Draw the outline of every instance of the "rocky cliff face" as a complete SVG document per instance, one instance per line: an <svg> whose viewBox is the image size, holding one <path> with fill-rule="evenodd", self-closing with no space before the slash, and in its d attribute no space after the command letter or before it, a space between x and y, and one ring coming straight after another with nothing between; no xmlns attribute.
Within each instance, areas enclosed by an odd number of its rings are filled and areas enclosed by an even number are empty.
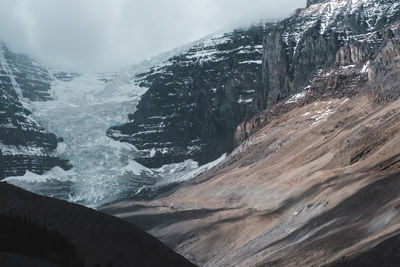
<svg viewBox="0 0 400 267"><path fill-rule="evenodd" d="M311 103L317 98L353 96L364 92L358 88L369 88L368 93L372 95L376 102L395 100L400 94L399 51L400 25L399 20L382 29L373 33L364 36L364 38L359 40L352 40L338 50L332 67L326 67L320 70L318 75L312 78L308 86L301 92L292 97L303 96L295 101L289 100L281 102L272 106L251 119L245 121L239 125L234 136L234 141L235 145L239 145L249 137L267 124L272 120L278 118L280 115L288 112L294 108Z"/></svg>
<svg viewBox="0 0 400 267"><path fill-rule="evenodd" d="M28 170L40 174L56 166L60 166L66 169L71 168L67 161L52 156L52 152L57 148L57 144L59 140L55 135L44 130L36 121L32 119L30 110L23 105L24 98L34 101L47 101L50 97L48 92L52 79L50 73L38 63L26 56L10 52L3 43L0 47L0 144L2 167L2 173L0 177L22 175Z"/></svg>
<svg viewBox="0 0 400 267"><path fill-rule="evenodd" d="M152 68L148 71L137 76L137 85L149 88L142 98L135 112L129 116L131 123L111 128L107 135L119 141L133 143L140 151L136 157L139 162L151 167L158 167L168 163L179 162L189 158L204 163L217 158L223 153L232 149L232 136L237 124L247 117L254 114L253 103L254 91L261 71L262 43L265 27L255 26L245 29L237 30L231 33L209 38L196 43L184 52L167 60L162 64Z"/></svg>
<svg viewBox="0 0 400 267"><path fill-rule="evenodd" d="M130 117L131 122L125 125L112 127L107 134L117 140L134 144L140 151L136 156L139 162L151 167L157 167L167 163L182 161L190 157L202 163L212 160L222 153L231 151L233 146L232 137L236 127L239 123L266 109L296 93L304 90L318 74L327 69L339 65L344 66L364 62L381 47L382 35L372 42L360 42L370 35L388 26L400 18L400 3L392 0L379 1L371 0L354 1L344 0L309 0L306 8L297 10L295 15L278 23L270 23L265 27L242 30L206 41L198 43L183 53L169 59L159 66L138 76L137 82L140 86L149 88L137 109Z"/></svg>
<svg viewBox="0 0 400 267"><path fill-rule="evenodd" d="M262 79L262 86L257 88L256 97L258 110L261 111L286 98L290 95L303 90L320 70L328 68L335 64L349 65L358 63L373 53L370 52L380 46L379 42L372 42L361 47L352 44L364 39L369 35L391 24L400 18L400 2L391 0L380 1L370 0L351 1L347 0L327 0L323 1L307 1L307 8L298 10L294 16L279 23L268 31L264 43L264 49Z"/></svg>

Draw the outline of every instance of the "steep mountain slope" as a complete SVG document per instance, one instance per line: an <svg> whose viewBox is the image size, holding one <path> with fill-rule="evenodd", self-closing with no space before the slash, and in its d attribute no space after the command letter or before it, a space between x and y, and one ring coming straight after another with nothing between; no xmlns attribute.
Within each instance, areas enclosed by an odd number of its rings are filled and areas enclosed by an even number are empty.
<svg viewBox="0 0 400 267"><path fill-rule="evenodd" d="M204 266L264 266L299 266L324 265L370 248L399 233L398 191L400 140L400 100L390 103L378 104L362 94L351 98L326 95L315 101L313 89L303 100L314 99L311 103L296 107L272 120L238 148L220 165L208 173L152 202L123 202L104 209L106 213L112 214L140 226L197 264Z"/></svg>
<svg viewBox="0 0 400 267"><path fill-rule="evenodd" d="M23 175L27 170L40 174L56 166L66 169L72 168L66 160L53 156L55 150L59 141L55 135L44 130L31 116L31 111L24 107L23 103L24 99L39 101L44 101L50 99L49 91L52 78L49 72L37 62L23 55L10 52L4 44L0 44L0 156L0 162L2 162L2 169L0 169L0 178L10 176Z"/></svg>
<svg viewBox="0 0 400 267"><path fill-rule="evenodd" d="M144 73L137 75L136 83L142 87L149 88L142 98L135 112L129 116L130 123L120 126L112 127L107 134L117 140L130 143L139 149L135 159L149 167L159 167L166 164L192 159L202 164L214 160L224 153L232 149L232 136L236 126L248 116L253 114L253 104L254 88L261 70L262 46L264 27L257 26L244 29L239 29L234 32L212 37L194 44L184 52L170 58L161 64Z"/></svg>
<svg viewBox="0 0 400 267"><path fill-rule="evenodd" d="M256 97L260 108L268 106L266 110L239 125L235 134L236 149L218 166L189 183L185 184L150 202L123 202L103 208L104 212L118 216L140 226L197 264L204 266L320 266L330 264L337 266L348 266L359 263L370 266L380 260L372 253L388 249L385 264L396 264L398 247L397 239L400 232L399 198L400 112L400 30L399 3L391 1L309 1L308 8L298 11L296 15L268 30L263 63L264 91ZM301 26L296 35L291 29ZM346 31L332 33L340 27ZM357 23L362 29L356 32ZM364 27L363 21L371 26ZM275 39L275 46L269 43ZM329 23L321 23L328 18Z"/></svg>

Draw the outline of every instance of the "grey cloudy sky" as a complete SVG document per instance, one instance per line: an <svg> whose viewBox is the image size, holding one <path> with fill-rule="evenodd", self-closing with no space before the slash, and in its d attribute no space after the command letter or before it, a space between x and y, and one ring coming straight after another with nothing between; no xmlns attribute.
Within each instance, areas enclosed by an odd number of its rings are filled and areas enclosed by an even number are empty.
<svg viewBox="0 0 400 267"><path fill-rule="evenodd" d="M101 71L116 69L142 60L157 54L196 40L222 29L229 29L261 20L283 18L294 12L296 8L304 7L307 0L154 0L0 0L0 39L6 42L11 49L32 55L47 63L63 66L80 70L92 70Z"/></svg>

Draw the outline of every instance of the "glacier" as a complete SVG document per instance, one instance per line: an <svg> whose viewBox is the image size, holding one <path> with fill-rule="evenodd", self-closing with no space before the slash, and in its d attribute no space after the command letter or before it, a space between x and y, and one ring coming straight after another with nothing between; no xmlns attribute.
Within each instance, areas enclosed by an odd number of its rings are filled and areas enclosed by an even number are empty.
<svg viewBox="0 0 400 267"><path fill-rule="evenodd" d="M156 169L150 169L141 165L134 160L134 155L137 150L133 145L117 141L106 136L106 132L111 126L127 122L129 113L133 112L142 94L146 92L147 88L137 86L134 75L142 68L132 68L120 73L86 74L80 74L68 79L54 79L50 90L51 100L45 101L30 101L24 98L24 106L33 112L31 117L47 130L54 133L64 140L58 144L55 155L70 160L73 169L66 171L57 167L41 175L27 171L24 176L8 177L5 181L33 192L62 199L95 208L121 199L150 197L167 186L190 179L199 174L214 164L199 167L197 162L190 160ZM51 70L50 73L58 73L58 70Z"/></svg>

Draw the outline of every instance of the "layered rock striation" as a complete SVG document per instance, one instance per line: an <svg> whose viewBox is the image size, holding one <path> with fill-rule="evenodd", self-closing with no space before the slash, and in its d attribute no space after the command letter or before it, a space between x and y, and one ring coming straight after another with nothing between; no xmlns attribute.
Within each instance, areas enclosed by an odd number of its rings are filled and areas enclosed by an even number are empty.
<svg viewBox="0 0 400 267"><path fill-rule="evenodd" d="M233 32L205 39L196 43L186 50L144 73L137 75L136 81L139 86L149 88L142 98L135 112L129 116L131 122L125 125L112 127L108 132L108 136L123 142L128 142L136 146L139 150L136 158L138 162L150 167L159 167L165 164L192 159L204 163L211 161L233 148L232 139L233 132L237 125L247 117L254 114L254 108L253 101L255 88L261 74L262 44L265 28L261 26L255 26L248 28L240 29Z"/></svg>

